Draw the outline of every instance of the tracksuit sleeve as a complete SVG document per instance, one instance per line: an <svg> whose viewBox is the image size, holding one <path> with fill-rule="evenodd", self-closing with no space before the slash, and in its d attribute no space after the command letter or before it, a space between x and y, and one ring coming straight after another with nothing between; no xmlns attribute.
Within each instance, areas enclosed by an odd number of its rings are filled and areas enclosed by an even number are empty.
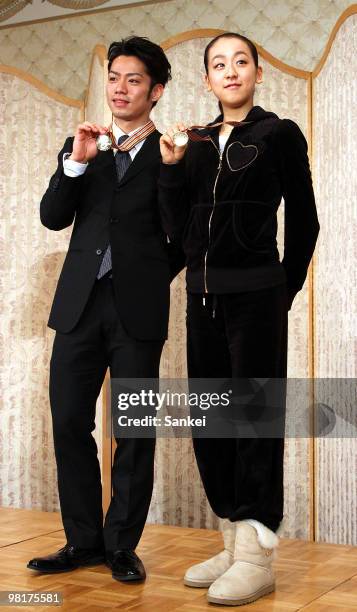
<svg viewBox="0 0 357 612"><path fill-rule="evenodd" d="M171 241L177 244L181 244L183 231L188 217L189 205L189 198L186 183L185 162L185 158L178 163L170 165L162 163L160 165L160 170L158 186L159 207L162 225L165 232Z"/></svg>
<svg viewBox="0 0 357 612"><path fill-rule="evenodd" d="M296 123L288 119L283 119L279 124L276 136L282 188L285 205L284 244L284 256L282 262L286 272L290 308L293 300L297 293L302 288L306 278L310 261L312 257L319 231L319 225L317 214L308 156L306 139Z"/></svg>

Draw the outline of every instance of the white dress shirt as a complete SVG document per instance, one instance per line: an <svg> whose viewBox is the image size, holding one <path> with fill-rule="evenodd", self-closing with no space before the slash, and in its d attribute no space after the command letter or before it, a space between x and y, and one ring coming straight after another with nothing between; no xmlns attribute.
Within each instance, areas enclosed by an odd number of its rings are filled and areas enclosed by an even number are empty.
<svg viewBox="0 0 357 612"><path fill-rule="evenodd" d="M84 173L89 163L81 163L67 158L72 154L70 153L65 153L63 156L63 163L64 175L72 177L78 177ZM136 155L139 151L144 143L146 139L144 139L132 147L129 151L132 161L133 161ZM112 127L113 134L116 141L117 142L120 136L122 136L126 134L122 129L113 122ZM127 134L130 137L144 126L140 126ZM114 156L118 150L113 149Z"/></svg>

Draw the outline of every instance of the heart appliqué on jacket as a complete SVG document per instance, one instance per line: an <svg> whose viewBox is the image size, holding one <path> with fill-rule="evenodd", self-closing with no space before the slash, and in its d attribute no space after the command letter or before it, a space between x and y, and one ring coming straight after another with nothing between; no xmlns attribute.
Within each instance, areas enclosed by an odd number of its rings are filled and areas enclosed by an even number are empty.
<svg viewBox="0 0 357 612"><path fill-rule="evenodd" d="M231 171L237 171L241 170L245 168L255 161L258 155L258 149L256 145L248 144L250 145L244 145L239 141L235 141L228 146L226 156L228 165Z"/></svg>

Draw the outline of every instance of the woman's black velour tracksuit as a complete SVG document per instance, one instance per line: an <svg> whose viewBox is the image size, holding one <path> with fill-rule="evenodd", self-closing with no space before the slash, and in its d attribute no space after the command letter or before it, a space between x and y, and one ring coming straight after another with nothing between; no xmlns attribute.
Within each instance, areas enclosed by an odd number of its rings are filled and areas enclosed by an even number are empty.
<svg viewBox="0 0 357 612"><path fill-rule="evenodd" d="M181 240L185 251L187 268L187 337L188 377L193 378L285 378L287 371L287 313L296 294L303 286L319 230L306 142L298 124L254 105L241 124L233 129L221 155L219 147L219 128L199 130L201 135L211 135L210 141L190 141L183 160L173 165L161 164L159 184L159 201L165 230L171 240ZM256 438L194 439L193 444L198 465L207 496L213 510L217 515L232 520L256 519L275 532L283 518L283 438ZM277 245L277 211L283 197L285 202L284 223L284 256L280 263ZM223 121L222 115L213 122Z"/></svg>

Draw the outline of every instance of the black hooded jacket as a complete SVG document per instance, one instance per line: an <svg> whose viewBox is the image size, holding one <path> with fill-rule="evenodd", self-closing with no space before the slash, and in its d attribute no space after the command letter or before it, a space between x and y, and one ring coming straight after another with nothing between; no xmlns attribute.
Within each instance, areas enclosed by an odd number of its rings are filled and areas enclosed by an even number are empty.
<svg viewBox="0 0 357 612"><path fill-rule="evenodd" d="M181 162L171 165L161 164L159 184L159 202L165 231L172 241L182 241L187 263L187 291L194 293L228 293L255 290L287 282L289 307L296 294L303 286L318 235L319 229L305 137L296 123L282 118L255 105L249 112L241 125L234 127L221 156L219 149L219 128L199 131L201 135L211 135L210 141L190 141L185 156ZM284 239L284 257L280 263L276 240L277 228L277 211L283 197L285 204ZM213 122L222 121L222 115Z"/></svg>

